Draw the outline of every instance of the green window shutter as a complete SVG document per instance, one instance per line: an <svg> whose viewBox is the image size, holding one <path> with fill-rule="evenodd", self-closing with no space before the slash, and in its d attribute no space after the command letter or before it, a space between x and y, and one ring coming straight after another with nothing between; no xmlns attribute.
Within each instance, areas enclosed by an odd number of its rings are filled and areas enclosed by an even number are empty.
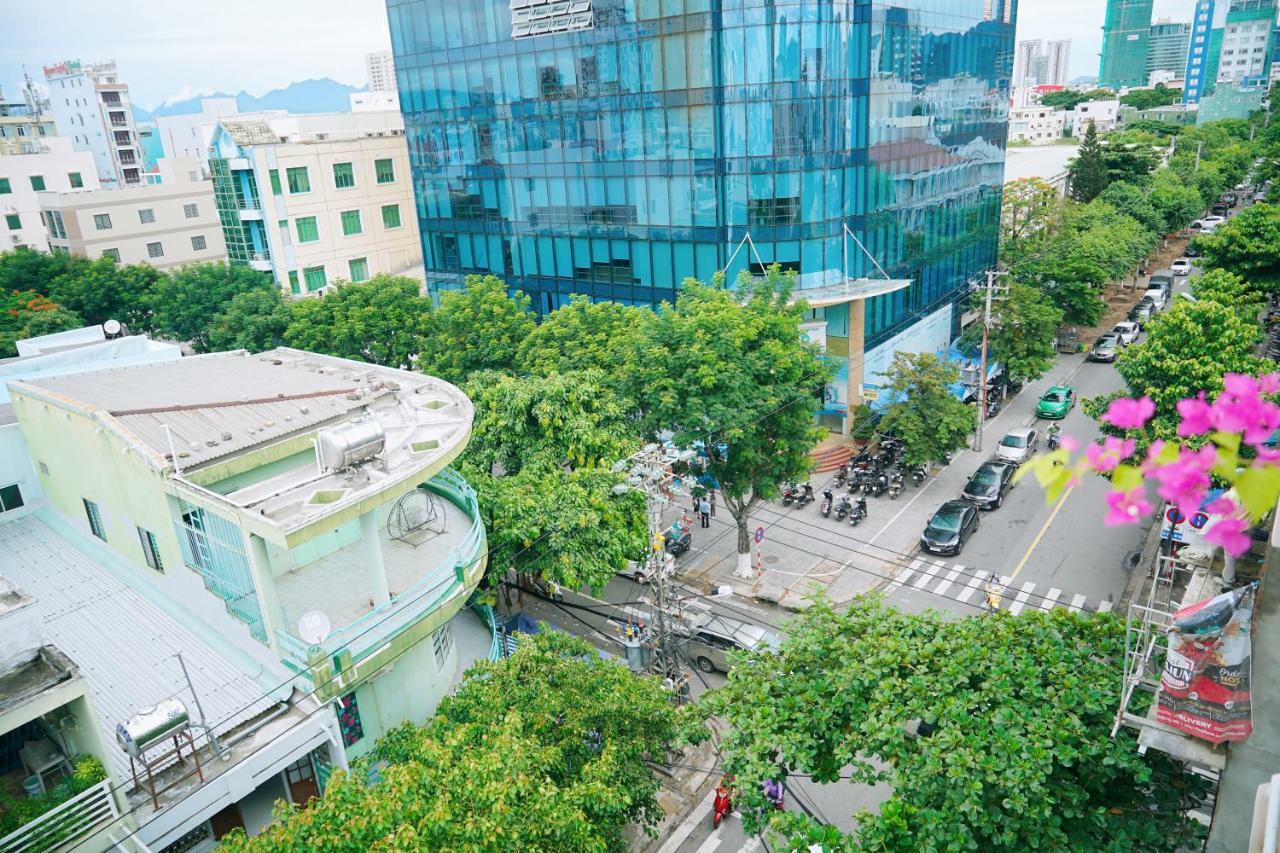
<svg viewBox="0 0 1280 853"><path fill-rule="evenodd" d="M362 233L362 226L360 210L342 211L341 218L343 233L346 236L357 235Z"/></svg>
<svg viewBox="0 0 1280 853"><path fill-rule="evenodd" d="M291 270L288 273L291 293L296 295L301 293L299 278L297 271Z"/></svg>
<svg viewBox="0 0 1280 853"><path fill-rule="evenodd" d="M398 204L383 205L381 209L383 223L385 228L397 228L401 226L400 208Z"/></svg>
<svg viewBox="0 0 1280 853"><path fill-rule="evenodd" d="M394 162L391 158L375 160L375 164L376 180L378 184L383 184L395 182Z"/></svg>
<svg viewBox="0 0 1280 853"><path fill-rule="evenodd" d="M319 240L319 237L316 217L301 217L296 220L296 226L299 243L313 242Z"/></svg>
<svg viewBox="0 0 1280 853"><path fill-rule="evenodd" d="M20 214L13 213L15 214L6 214L5 219L9 230L17 230L21 228Z"/></svg>
<svg viewBox="0 0 1280 853"><path fill-rule="evenodd" d="M333 166L335 186L338 189L343 189L355 187L354 173L352 163L346 162L344 163L335 163Z"/></svg>
<svg viewBox="0 0 1280 853"><path fill-rule="evenodd" d="M81 173L77 172L70 172L68 175L71 188L83 188L83 181Z"/></svg>
<svg viewBox="0 0 1280 853"><path fill-rule="evenodd" d="M304 167L289 167L286 171L286 176L290 194L306 193L311 191L308 168Z"/></svg>
<svg viewBox="0 0 1280 853"><path fill-rule="evenodd" d="M278 169L269 169L269 178L272 194L278 196L283 194L280 178L279 171Z"/></svg>
<svg viewBox="0 0 1280 853"><path fill-rule="evenodd" d="M326 286L327 282L325 270L323 266L304 268L303 275L307 292L314 292Z"/></svg>
<svg viewBox="0 0 1280 853"><path fill-rule="evenodd" d="M365 281L369 278L368 271L367 258L356 258L349 260L349 279L353 282L361 282Z"/></svg>
<svg viewBox="0 0 1280 853"><path fill-rule="evenodd" d="M44 191L46 188L44 177L40 175L30 175L30 181L33 191Z"/></svg>
<svg viewBox="0 0 1280 853"><path fill-rule="evenodd" d="M0 194L10 194L12 190L9 178L0 178Z"/></svg>

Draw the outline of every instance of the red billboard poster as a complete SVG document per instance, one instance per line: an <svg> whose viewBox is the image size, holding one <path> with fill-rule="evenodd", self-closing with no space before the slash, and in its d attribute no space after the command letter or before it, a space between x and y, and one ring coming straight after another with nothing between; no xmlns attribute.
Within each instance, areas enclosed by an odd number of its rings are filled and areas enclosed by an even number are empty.
<svg viewBox="0 0 1280 853"><path fill-rule="evenodd" d="M1256 590L1255 583L1184 608L1176 612L1169 633L1168 653L1161 681L1157 713L1157 721L1212 743L1246 740L1252 729L1250 687L1251 622Z"/></svg>

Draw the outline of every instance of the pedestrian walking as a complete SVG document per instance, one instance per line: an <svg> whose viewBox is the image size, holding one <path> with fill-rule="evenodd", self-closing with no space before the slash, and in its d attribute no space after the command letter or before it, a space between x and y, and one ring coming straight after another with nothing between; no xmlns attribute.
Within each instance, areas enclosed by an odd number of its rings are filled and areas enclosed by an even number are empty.
<svg viewBox="0 0 1280 853"><path fill-rule="evenodd" d="M709 493L710 503L710 516L715 519L716 513L716 491L712 488Z"/></svg>
<svg viewBox="0 0 1280 853"><path fill-rule="evenodd" d="M709 528L710 524L711 510L712 506L710 501L705 496L700 499L698 507L702 528Z"/></svg>

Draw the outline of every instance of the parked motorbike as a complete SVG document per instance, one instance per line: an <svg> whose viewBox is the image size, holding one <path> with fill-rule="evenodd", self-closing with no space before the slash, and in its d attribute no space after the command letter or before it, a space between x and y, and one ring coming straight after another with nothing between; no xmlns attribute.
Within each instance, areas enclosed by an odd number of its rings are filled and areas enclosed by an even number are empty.
<svg viewBox="0 0 1280 853"><path fill-rule="evenodd" d="M903 492L903 476L901 471L895 470L889 478L888 487L888 494L891 499L895 499Z"/></svg>
<svg viewBox="0 0 1280 853"><path fill-rule="evenodd" d="M848 463L842 465L836 470L835 477L835 483L836 487L843 487L847 481L848 475Z"/></svg>
<svg viewBox="0 0 1280 853"><path fill-rule="evenodd" d="M724 779L716 788L713 806L713 828L718 826L732 811L731 789L726 781Z"/></svg>
<svg viewBox="0 0 1280 853"><path fill-rule="evenodd" d="M799 489L793 484L788 483L783 487L781 503L785 506L790 506L796 499L799 493Z"/></svg>
<svg viewBox="0 0 1280 853"><path fill-rule="evenodd" d="M911 475L914 487L919 487L926 478L927 474L923 466L914 466L911 470Z"/></svg>
<svg viewBox="0 0 1280 853"><path fill-rule="evenodd" d="M866 499L860 497L852 507L849 514L850 526L856 526L868 517L868 512Z"/></svg>
<svg viewBox="0 0 1280 853"><path fill-rule="evenodd" d="M999 401L991 398L989 398L987 403L986 412L986 418L989 419L994 418L999 412L1001 407Z"/></svg>
<svg viewBox="0 0 1280 853"><path fill-rule="evenodd" d="M848 495L842 495L836 505L835 510L836 520L843 520L850 510L852 505Z"/></svg>
<svg viewBox="0 0 1280 853"><path fill-rule="evenodd" d="M1050 451L1056 450L1060 444L1060 431L1055 424L1047 430L1047 446Z"/></svg>
<svg viewBox="0 0 1280 853"><path fill-rule="evenodd" d="M834 499L832 491L828 490L823 492L823 500L820 505L820 512L823 517L829 517L829 516L834 504Z"/></svg>
<svg viewBox="0 0 1280 853"><path fill-rule="evenodd" d="M803 507L814 500L814 496L812 486L807 482L800 486L797 496L795 498L795 503L797 507Z"/></svg>
<svg viewBox="0 0 1280 853"><path fill-rule="evenodd" d="M887 475L881 473L870 479L864 488L863 494L875 497L879 497L887 491L889 482Z"/></svg>

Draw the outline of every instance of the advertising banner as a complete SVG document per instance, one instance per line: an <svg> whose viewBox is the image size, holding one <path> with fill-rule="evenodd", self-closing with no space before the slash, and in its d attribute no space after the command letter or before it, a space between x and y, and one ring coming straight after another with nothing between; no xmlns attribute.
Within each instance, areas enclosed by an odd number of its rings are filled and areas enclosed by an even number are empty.
<svg viewBox="0 0 1280 853"><path fill-rule="evenodd" d="M1168 653L1161 681L1157 717L1159 722L1215 744L1246 739L1252 730L1250 684L1251 624L1256 588L1255 583L1178 610L1169 631Z"/></svg>

